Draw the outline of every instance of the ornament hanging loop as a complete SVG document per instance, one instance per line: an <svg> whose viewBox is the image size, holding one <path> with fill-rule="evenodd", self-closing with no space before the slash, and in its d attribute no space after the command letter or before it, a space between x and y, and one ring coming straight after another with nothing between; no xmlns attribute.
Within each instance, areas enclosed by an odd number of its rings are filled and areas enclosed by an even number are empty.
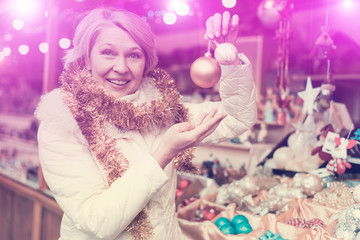
<svg viewBox="0 0 360 240"><path fill-rule="evenodd" d="M210 39L208 42L207 51L204 55L206 57L212 57L211 50L211 45L213 44L215 45L215 49L219 46L219 42L218 44L215 40Z"/></svg>

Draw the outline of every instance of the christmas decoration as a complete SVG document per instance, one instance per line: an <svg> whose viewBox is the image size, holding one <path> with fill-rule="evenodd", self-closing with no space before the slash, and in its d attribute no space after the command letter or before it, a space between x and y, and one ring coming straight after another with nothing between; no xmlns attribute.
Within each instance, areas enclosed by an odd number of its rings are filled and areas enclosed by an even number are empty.
<svg viewBox="0 0 360 240"><path fill-rule="evenodd" d="M322 179L318 176L313 174L297 173L292 179L290 183L290 187L297 187L301 188L306 195L310 197L314 196L317 192L320 192L323 188Z"/></svg>
<svg viewBox="0 0 360 240"><path fill-rule="evenodd" d="M176 187L175 198L176 198L180 197L188 186L190 185L191 181L186 179L182 179L179 183L177 189Z"/></svg>
<svg viewBox="0 0 360 240"><path fill-rule="evenodd" d="M258 205L252 206L249 204L247 204L247 209L248 207L249 211L256 215L263 216L269 213L278 214L288 211L291 207L291 203L282 196L280 196L272 195L275 193L271 193L273 194L269 197L265 199L261 199L259 203L256 204Z"/></svg>
<svg viewBox="0 0 360 240"><path fill-rule="evenodd" d="M178 188L182 190L186 189L189 185L191 182L190 180L184 179L180 181Z"/></svg>
<svg viewBox="0 0 360 240"><path fill-rule="evenodd" d="M277 72L275 84L275 89L277 93L277 104L279 107L278 112L278 116L277 122L281 124L285 124L287 120L286 116L289 108L289 100L288 96L289 90L288 84L289 78L289 65L290 37L291 31L290 20L294 7L293 0L277 0L273 2L273 7L277 10L280 17L277 31L276 32L276 38L278 41L278 49L277 68Z"/></svg>
<svg viewBox="0 0 360 240"><path fill-rule="evenodd" d="M302 188L298 187L291 187L289 184L285 183L281 183L277 185L269 190L269 193L273 195L279 196L285 198L306 198L306 196L303 192Z"/></svg>
<svg viewBox="0 0 360 240"><path fill-rule="evenodd" d="M288 240L283 238L282 238L280 234L280 233L273 234L270 230L267 230L264 235L259 237L259 240Z"/></svg>
<svg viewBox="0 0 360 240"><path fill-rule="evenodd" d="M316 126L312 113L306 118L304 123L298 122L292 125L295 127L296 131L288 136L287 141L287 147L285 144L278 147L268 159L264 164L265 167L275 169L282 169L295 172L308 172L317 169L322 163L318 157L319 156L312 156L311 151L316 144Z"/></svg>
<svg viewBox="0 0 360 240"><path fill-rule="evenodd" d="M333 158L329 162L326 166L326 169L330 172L338 174L344 174L347 168L351 168L351 164L347 161L347 150L353 147L356 143L357 142L353 139L347 139L339 137L335 138L336 147L332 152L331 154Z"/></svg>
<svg viewBox="0 0 360 240"><path fill-rule="evenodd" d="M292 162L292 161L294 158L295 157L293 152L292 151L289 147L284 146L279 148L274 152L272 161L275 163L276 168L283 169L288 162Z"/></svg>
<svg viewBox="0 0 360 240"><path fill-rule="evenodd" d="M176 211L178 211L184 207L185 207L191 203L199 199L201 197L198 195L193 195L195 196L191 196L190 198L185 199L180 203L176 206Z"/></svg>
<svg viewBox="0 0 360 240"><path fill-rule="evenodd" d="M234 217L231 222L233 225L237 225L241 223L248 223L248 219L243 215L238 215L234 216Z"/></svg>
<svg viewBox="0 0 360 240"><path fill-rule="evenodd" d="M355 136L353 137L350 138L358 141L360 141L360 128L358 128L354 133Z"/></svg>
<svg viewBox="0 0 360 240"><path fill-rule="evenodd" d="M190 68L190 75L193 82L197 85L202 88L210 88L216 85L220 79L221 75L221 69L220 65L217 61L216 59L212 58L210 51L211 42L209 40L208 48L207 52L202 56L195 60L192 64Z"/></svg>
<svg viewBox="0 0 360 240"><path fill-rule="evenodd" d="M210 206L203 206L205 207L201 207L195 211L194 221L206 221L206 220L210 221L216 217L220 212L222 210L216 207Z"/></svg>
<svg viewBox="0 0 360 240"><path fill-rule="evenodd" d="M352 196L353 188L348 186L342 182L329 182L327 188L322 189L322 191L315 194L312 200L313 203L337 209L344 207L347 207L352 205L356 202L355 201Z"/></svg>
<svg viewBox="0 0 360 240"><path fill-rule="evenodd" d="M200 210L200 215L203 221L204 220L211 220L220 212L218 211L214 208L209 207L205 207L205 208Z"/></svg>
<svg viewBox="0 0 360 240"><path fill-rule="evenodd" d="M251 226L248 222L243 222L241 223L240 223L236 225L234 225L235 233L238 234L247 234L251 232L253 230Z"/></svg>
<svg viewBox="0 0 360 240"><path fill-rule="evenodd" d="M312 86L311 79L309 76L307 79L306 87L304 91L298 92L298 96L304 100L303 107L303 113L306 114L306 113L311 114L313 113L314 106L314 102L320 91L320 88L313 88Z"/></svg>
<svg viewBox="0 0 360 240"><path fill-rule="evenodd" d="M227 224L225 225L224 225L219 228L221 232L222 232L226 235L231 234L235 234L235 230L233 226L231 224Z"/></svg>
<svg viewBox="0 0 360 240"><path fill-rule="evenodd" d="M360 204L355 204L351 206L350 206L344 210L339 214L338 221L335 228L335 236L338 238L348 240L358 240L360 237Z"/></svg>
<svg viewBox="0 0 360 240"><path fill-rule="evenodd" d="M229 219L224 217L219 217L214 223L216 226L220 228L221 226L226 225L230 225L231 223Z"/></svg>
<svg viewBox="0 0 360 240"><path fill-rule="evenodd" d="M318 227L325 227L325 226L324 222L321 219L315 218L307 221L305 218L298 217L300 218L295 218L291 219L286 222L287 224L292 225L297 227L306 228L310 228L314 229Z"/></svg>
<svg viewBox="0 0 360 240"><path fill-rule="evenodd" d="M327 150L324 149L324 145L319 145L312 150L311 153L312 156L316 154L318 154L319 158L324 161L327 162L329 162L332 158L331 154L325 151ZM319 137L319 143L322 144L323 144L327 137L328 132L333 132L335 131L332 125L330 124L329 124L325 126L320 130L321 133Z"/></svg>
<svg viewBox="0 0 360 240"><path fill-rule="evenodd" d="M245 216L241 215L236 215L231 221L227 218L223 217L220 217L214 222L217 227L225 234L246 234L252 231L253 230L248 220Z"/></svg>
<svg viewBox="0 0 360 240"><path fill-rule="evenodd" d="M246 176L240 180L231 182L228 187L229 195L229 199L233 202L237 203L238 206L242 206L244 200L243 198L248 195L253 195L257 194L260 189L259 186L258 182L256 178L251 176Z"/></svg>
<svg viewBox="0 0 360 240"><path fill-rule="evenodd" d="M321 89L320 93L317 98L315 106L318 112L323 112L331 107L332 95L336 88L330 70L330 64L331 58L336 47L334 44L334 42L330 36L328 26L328 12L326 12L325 26L321 28L321 32L320 36L316 40L314 49L312 52L313 57L319 60L325 60L327 65L326 77L321 85Z"/></svg>
<svg viewBox="0 0 360 240"><path fill-rule="evenodd" d="M233 44L229 43L224 43L220 44L217 44L216 47L214 55L215 55L215 58L220 64L225 65L229 65L233 64L236 60L238 56L238 53L236 48Z"/></svg>

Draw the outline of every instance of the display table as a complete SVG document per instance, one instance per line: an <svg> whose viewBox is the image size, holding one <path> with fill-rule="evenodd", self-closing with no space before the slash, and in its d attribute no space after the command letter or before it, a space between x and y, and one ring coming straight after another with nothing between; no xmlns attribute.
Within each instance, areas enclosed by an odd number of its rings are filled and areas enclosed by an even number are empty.
<svg viewBox="0 0 360 240"><path fill-rule="evenodd" d="M360 235L356 236L359 232L360 220L360 214L359 187L351 187L358 186L359 182L340 179L329 182L326 188L318 188L319 184L309 184L313 175L306 174L299 178L302 175L297 175L293 178L275 176L271 177L259 177L247 176L229 185L222 185L215 194L210 194L200 198L179 209L177 213L180 226L188 239L205 240L213 239L222 240L230 240L234 239L253 240L263 239L274 240L301 240L305 239L324 240L357 240ZM248 232L236 233L223 229L216 224L218 219L225 218L231 221L236 215L245 216L252 229ZM268 236L267 231L283 236L280 238L264 238L264 234ZM309 189L316 190L315 193Z"/></svg>
<svg viewBox="0 0 360 240"><path fill-rule="evenodd" d="M5 173L0 173L0 224L1 228L0 235L0 239L5 240L57 240L60 235L60 226L62 214L62 211L49 193L38 190L37 184L29 181L20 182Z"/></svg>

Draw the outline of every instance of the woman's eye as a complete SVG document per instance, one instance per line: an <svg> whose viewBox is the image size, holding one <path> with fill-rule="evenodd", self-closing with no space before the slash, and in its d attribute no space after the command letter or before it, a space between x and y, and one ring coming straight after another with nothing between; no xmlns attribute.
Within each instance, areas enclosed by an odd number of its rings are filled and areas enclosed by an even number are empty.
<svg viewBox="0 0 360 240"><path fill-rule="evenodd" d="M137 53L131 53L130 56L130 58L140 58L140 55Z"/></svg>
<svg viewBox="0 0 360 240"><path fill-rule="evenodd" d="M102 54L110 56L114 55L112 54L114 53L110 50L105 50L101 52L103 53Z"/></svg>

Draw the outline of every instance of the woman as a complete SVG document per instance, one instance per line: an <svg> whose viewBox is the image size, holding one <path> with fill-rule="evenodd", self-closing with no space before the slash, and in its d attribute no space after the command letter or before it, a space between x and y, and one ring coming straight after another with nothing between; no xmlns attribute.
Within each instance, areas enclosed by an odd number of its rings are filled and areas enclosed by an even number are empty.
<svg viewBox="0 0 360 240"><path fill-rule="evenodd" d="M251 67L246 58L241 57L245 64L241 65L239 58L234 65L223 66L223 78L220 84L222 102L183 106L180 94L176 91L173 80L166 72L155 68L157 61L154 45L154 37L148 25L138 15L122 10L94 9L79 24L74 35L73 48L66 53L64 71L60 77L61 87L43 96L35 114L40 122L38 137L40 159L45 179L57 202L64 212L60 231L62 240L79 239L183 239L175 214L176 170L191 171L197 170L191 163L192 147L202 144L219 142L237 136L249 128L255 121L256 115ZM233 40L237 33L238 15L232 16L227 12L222 15L217 13L207 21L207 37L219 39L232 35Z"/></svg>

